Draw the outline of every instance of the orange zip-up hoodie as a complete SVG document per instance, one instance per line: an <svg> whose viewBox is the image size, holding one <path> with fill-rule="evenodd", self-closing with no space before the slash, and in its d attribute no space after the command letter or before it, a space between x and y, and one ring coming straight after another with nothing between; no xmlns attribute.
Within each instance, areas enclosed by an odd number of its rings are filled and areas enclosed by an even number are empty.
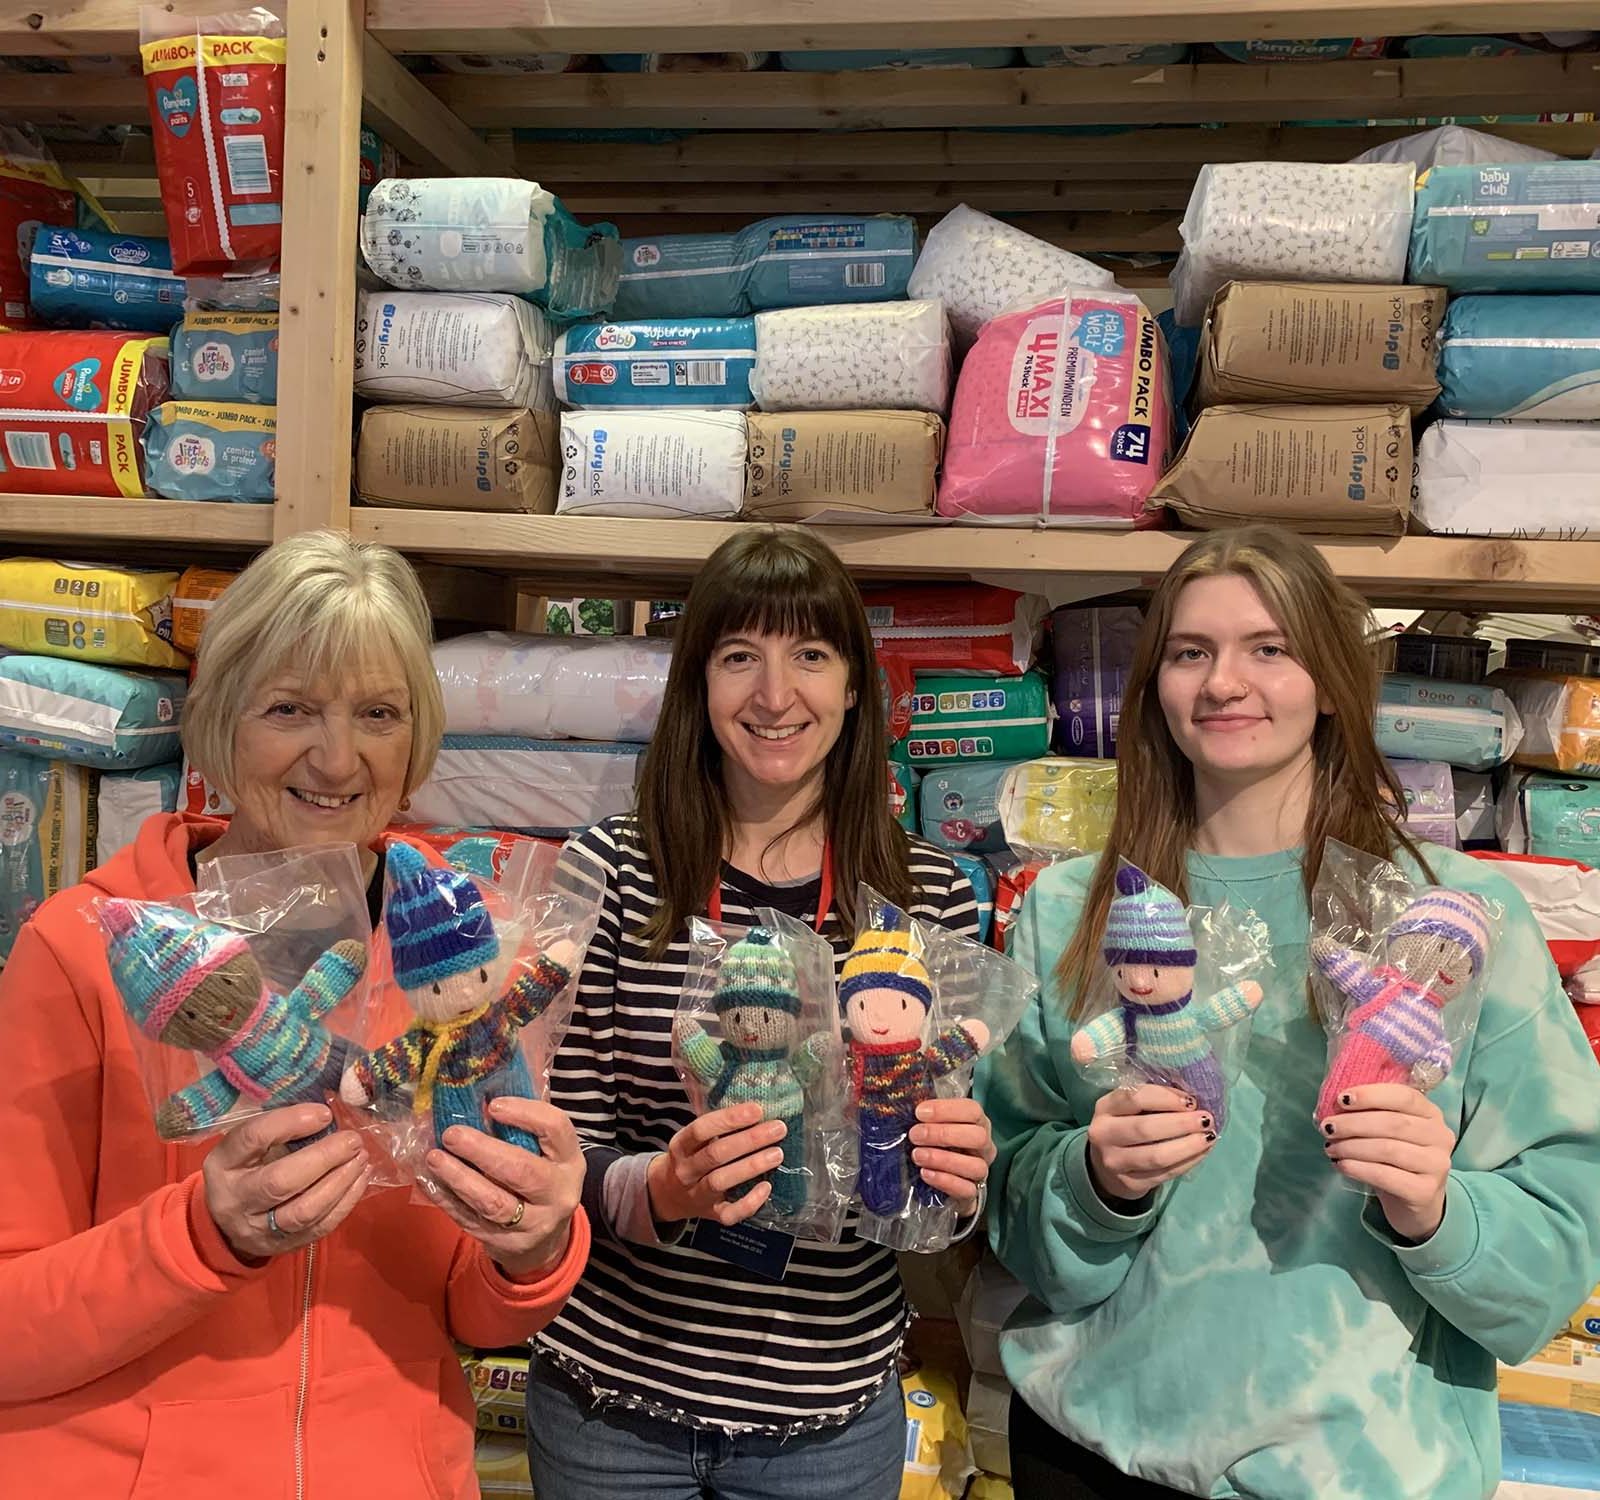
<svg viewBox="0 0 1600 1500"><path fill-rule="evenodd" d="M0 985L0 1138L6 1150L0 1181L0 1495L7 1500L201 1500L466 1500L479 1494L473 1467L473 1406L450 1341L493 1347L524 1341L558 1314L587 1262L590 1227L579 1209L562 1262L537 1283L510 1281L445 1214L398 1189L369 1195L327 1240L256 1266L239 1260L209 1215L199 1169L210 1142L178 1146L158 1140L90 902L100 894L161 901L194 890L188 854L219 836L224 825L187 814L147 820L134 846L45 904L19 935Z"/></svg>

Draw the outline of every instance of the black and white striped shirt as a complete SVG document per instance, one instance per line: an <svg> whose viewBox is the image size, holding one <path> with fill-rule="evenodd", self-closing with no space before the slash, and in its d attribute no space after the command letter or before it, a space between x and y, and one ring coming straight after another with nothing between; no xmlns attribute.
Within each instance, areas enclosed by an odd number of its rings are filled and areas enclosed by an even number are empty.
<svg viewBox="0 0 1600 1500"><path fill-rule="evenodd" d="M663 1150L693 1114L671 1059L671 1025L687 972L688 944L682 933L658 961L649 961L639 931L659 900L634 816L610 818L570 842L562 866L569 882L599 886L601 916L583 968L571 1026L551 1072L551 1099L575 1120L588 1164L585 1200L595 1231L589 1266L561 1316L538 1335L538 1350L590 1390L673 1421L702 1428L788 1433L845 1422L866 1406L888 1378L904 1331L906 1312L894 1252L845 1232L839 1245L797 1241L784 1280L776 1283L680 1243L661 1243L652 1230L618 1222L616 1181L630 1174L642 1193L641 1162ZM975 939L978 915L972 887L946 854L913 839L910 874L918 894L911 915ZM725 866L721 891L723 921L747 925L763 905L812 921L820 895L820 880L773 888ZM832 908L821 927L841 963L849 947Z"/></svg>

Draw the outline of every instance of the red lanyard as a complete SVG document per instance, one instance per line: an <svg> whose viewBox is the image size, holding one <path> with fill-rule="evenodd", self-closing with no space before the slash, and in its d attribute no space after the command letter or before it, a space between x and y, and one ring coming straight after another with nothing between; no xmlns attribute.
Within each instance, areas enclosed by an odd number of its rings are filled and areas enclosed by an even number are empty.
<svg viewBox="0 0 1600 1500"><path fill-rule="evenodd" d="M831 844L825 840L822 853L819 900L814 927L820 936L827 915L833 903L833 876L831 862ZM712 922L720 922L722 917L721 884L720 880L714 885L706 904L707 916Z"/></svg>

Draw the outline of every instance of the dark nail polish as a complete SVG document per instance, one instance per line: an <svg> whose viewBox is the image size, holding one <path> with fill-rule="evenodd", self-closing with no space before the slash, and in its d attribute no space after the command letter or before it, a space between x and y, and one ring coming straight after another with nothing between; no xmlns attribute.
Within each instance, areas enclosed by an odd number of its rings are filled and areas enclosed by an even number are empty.
<svg viewBox="0 0 1600 1500"><path fill-rule="evenodd" d="M1213 1127L1213 1122L1210 1116L1202 1116L1200 1123L1204 1131L1211 1131Z"/></svg>
<svg viewBox="0 0 1600 1500"><path fill-rule="evenodd" d="M1334 1132L1334 1123L1330 1121L1325 1123L1323 1127L1324 1131L1327 1135L1332 1136Z"/></svg>
<svg viewBox="0 0 1600 1500"><path fill-rule="evenodd" d="M1352 1095L1348 1093L1341 1095L1340 1100L1341 1104L1347 1108L1351 1107L1352 1101Z"/></svg>
<svg viewBox="0 0 1600 1500"><path fill-rule="evenodd" d="M1217 1138L1215 1131L1207 1130L1205 1133L1205 1138L1208 1143L1214 1143Z"/></svg>

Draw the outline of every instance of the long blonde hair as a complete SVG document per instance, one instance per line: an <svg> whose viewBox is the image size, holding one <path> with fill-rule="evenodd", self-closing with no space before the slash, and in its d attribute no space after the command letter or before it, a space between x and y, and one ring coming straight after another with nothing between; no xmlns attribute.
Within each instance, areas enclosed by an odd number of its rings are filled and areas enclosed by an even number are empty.
<svg viewBox="0 0 1600 1500"><path fill-rule="evenodd" d="M1315 884L1326 840L1331 838L1386 860L1404 850L1428 868L1415 842L1398 823L1395 810L1406 805L1399 784L1376 744L1373 726L1379 683L1378 655L1368 638L1368 605L1335 576L1313 545L1273 525L1257 525L1206 534L1183 552L1152 593L1134 652L1119 727L1117 808L1110 837L1095 869L1077 929L1058 962L1056 974L1075 1016L1088 1004L1100 937L1107 920L1119 859L1127 859L1187 901L1187 855L1193 846L1196 818L1193 768L1170 733L1158 694L1158 674L1179 595L1194 579L1231 575L1248 579L1284 632L1291 653L1310 675L1331 712L1320 714L1311 741L1315 773L1305 833L1304 882L1308 895Z"/></svg>

